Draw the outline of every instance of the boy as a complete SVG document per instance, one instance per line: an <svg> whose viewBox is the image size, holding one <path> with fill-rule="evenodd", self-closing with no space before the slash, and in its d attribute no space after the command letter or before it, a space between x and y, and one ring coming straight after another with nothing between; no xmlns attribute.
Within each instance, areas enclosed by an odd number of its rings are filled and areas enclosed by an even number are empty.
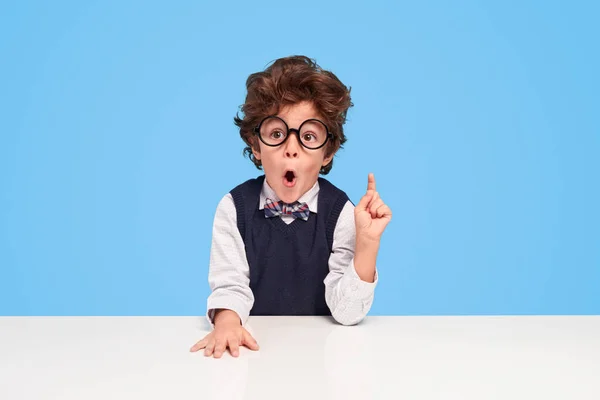
<svg viewBox="0 0 600 400"><path fill-rule="evenodd" d="M234 120L246 145L244 152L264 174L237 186L221 200L217 208L214 222L209 277L212 292L208 299L208 318L214 327L213 331L193 346L190 351L205 349L204 355L219 358L229 348L231 354L237 358L240 344L257 351L259 345L244 327L248 315L332 315L337 322L346 325L359 323L370 309L377 281L376 260L381 236L392 215L391 210L377 194L374 175L369 173L367 191L355 208L345 193L318 175L328 173L332 167L334 154L346 140L343 129L348 109L352 106L349 89L331 72L323 70L312 60L302 55L278 59L264 71L250 75L247 81L247 97L242 109L244 117L235 116Z"/></svg>

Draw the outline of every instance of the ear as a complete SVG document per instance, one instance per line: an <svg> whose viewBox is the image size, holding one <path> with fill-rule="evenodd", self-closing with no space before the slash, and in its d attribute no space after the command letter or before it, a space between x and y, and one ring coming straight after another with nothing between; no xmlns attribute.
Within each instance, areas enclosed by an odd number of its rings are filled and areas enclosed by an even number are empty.
<svg viewBox="0 0 600 400"><path fill-rule="evenodd" d="M251 146L252 152L256 160L261 160L261 155L259 145L257 142L258 141L253 141L253 143Z"/></svg>
<svg viewBox="0 0 600 400"><path fill-rule="evenodd" d="M332 154L324 158L322 165L322 167L324 167L328 165L332 160L334 156L334 154Z"/></svg>

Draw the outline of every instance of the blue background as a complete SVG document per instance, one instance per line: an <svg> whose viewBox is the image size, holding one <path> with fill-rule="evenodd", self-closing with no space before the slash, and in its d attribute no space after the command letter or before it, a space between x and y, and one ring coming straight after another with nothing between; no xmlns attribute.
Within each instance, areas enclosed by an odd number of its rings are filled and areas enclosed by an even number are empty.
<svg viewBox="0 0 600 400"><path fill-rule="evenodd" d="M351 4L347 2L162 2L88 2L9 2L2 5L0 29L0 315L203 315L209 290L207 279L212 220L217 203L233 185L261 173L242 154L243 145L232 119L245 97L245 78L277 58L294 54L307 54L351 87L354 102L345 130L349 138L328 178L357 201L366 189L368 172L374 171L382 197L394 211L394 220L385 232L379 258L380 281L371 314L600 314L600 169L598 7L591 2L410 2Z"/></svg>

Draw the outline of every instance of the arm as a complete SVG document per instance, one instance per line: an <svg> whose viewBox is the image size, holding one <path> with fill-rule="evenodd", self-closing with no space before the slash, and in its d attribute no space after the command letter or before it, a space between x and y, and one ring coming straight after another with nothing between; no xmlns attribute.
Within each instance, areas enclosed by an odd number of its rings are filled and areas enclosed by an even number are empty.
<svg viewBox="0 0 600 400"><path fill-rule="evenodd" d="M375 260L369 260L368 253L355 253L356 245L356 235L354 213L354 207L349 200L341 211L335 228L333 242L333 252L329 259L329 267L330 271L325 280L325 293L326 301L335 320L344 325L351 325L359 323L366 315L370 309L373 301L375 288L377 284L377 275L375 265Z"/></svg>
<svg viewBox="0 0 600 400"><path fill-rule="evenodd" d="M207 301L207 317L213 325L214 329L190 348L191 353L204 349L204 355L220 358L228 348L233 357L239 356L239 346L245 346L252 350L259 350L258 344L249 332L242 326L246 321L255 299L249 286L249 268L246 258L244 244L237 227L235 203L229 193L219 203L214 219L209 272L209 283L212 291Z"/></svg>
<svg viewBox="0 0 600 400"><path fill-rule="evenodd" d="M375 179L373 174L369 174L367 192L361 199L354 211L356 231L356 255L357 271L362 278L370 280L374 272L377 254L379 249L381 236L392 217L392 211L383 201L376 190L376 186Z"/></svg>
<svg viewBox="0 0 600 400"><path fill-rule="evenodd" d="M228 193L219 203L214 218L208 281L212 291L207 300L207 317L212 324L217 316L221 319L231 319L233 311L237 316L240 323L244 326L254 302L254 297L249 285L249 267L246 257L244 243L238 229L235 205L232 196Z"/></svg>
<svg viewBox="0 0 600 400"><path fill-rule="evenodd" d="M334 252L330 257L330 273L325 280L326 286L326 300L335 319L345 325L355 324L361 321L369 310L372 303L373 293L377 281L376 262L381 236L392 217L391 209L385 204L378 194L373 174L369 174L367 191L353 211L353 223L349 223L350 219L347 205L343 208L334 233ZM346 267L342 276L342 266L353 254L353 258L350 267Z"/></svg>

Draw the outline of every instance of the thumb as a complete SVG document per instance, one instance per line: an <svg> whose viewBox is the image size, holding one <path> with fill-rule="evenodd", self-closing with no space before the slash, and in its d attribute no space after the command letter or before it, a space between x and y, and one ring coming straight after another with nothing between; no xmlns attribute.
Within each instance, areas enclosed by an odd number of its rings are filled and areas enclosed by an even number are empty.
<svg viewBox="0 0 600 400"><path fill-rule="evenodd" d="M254 339L248 331L244 331L242 341L244 345L245 345L252 350L259 350L259 346L255 339Z"/></svg>

